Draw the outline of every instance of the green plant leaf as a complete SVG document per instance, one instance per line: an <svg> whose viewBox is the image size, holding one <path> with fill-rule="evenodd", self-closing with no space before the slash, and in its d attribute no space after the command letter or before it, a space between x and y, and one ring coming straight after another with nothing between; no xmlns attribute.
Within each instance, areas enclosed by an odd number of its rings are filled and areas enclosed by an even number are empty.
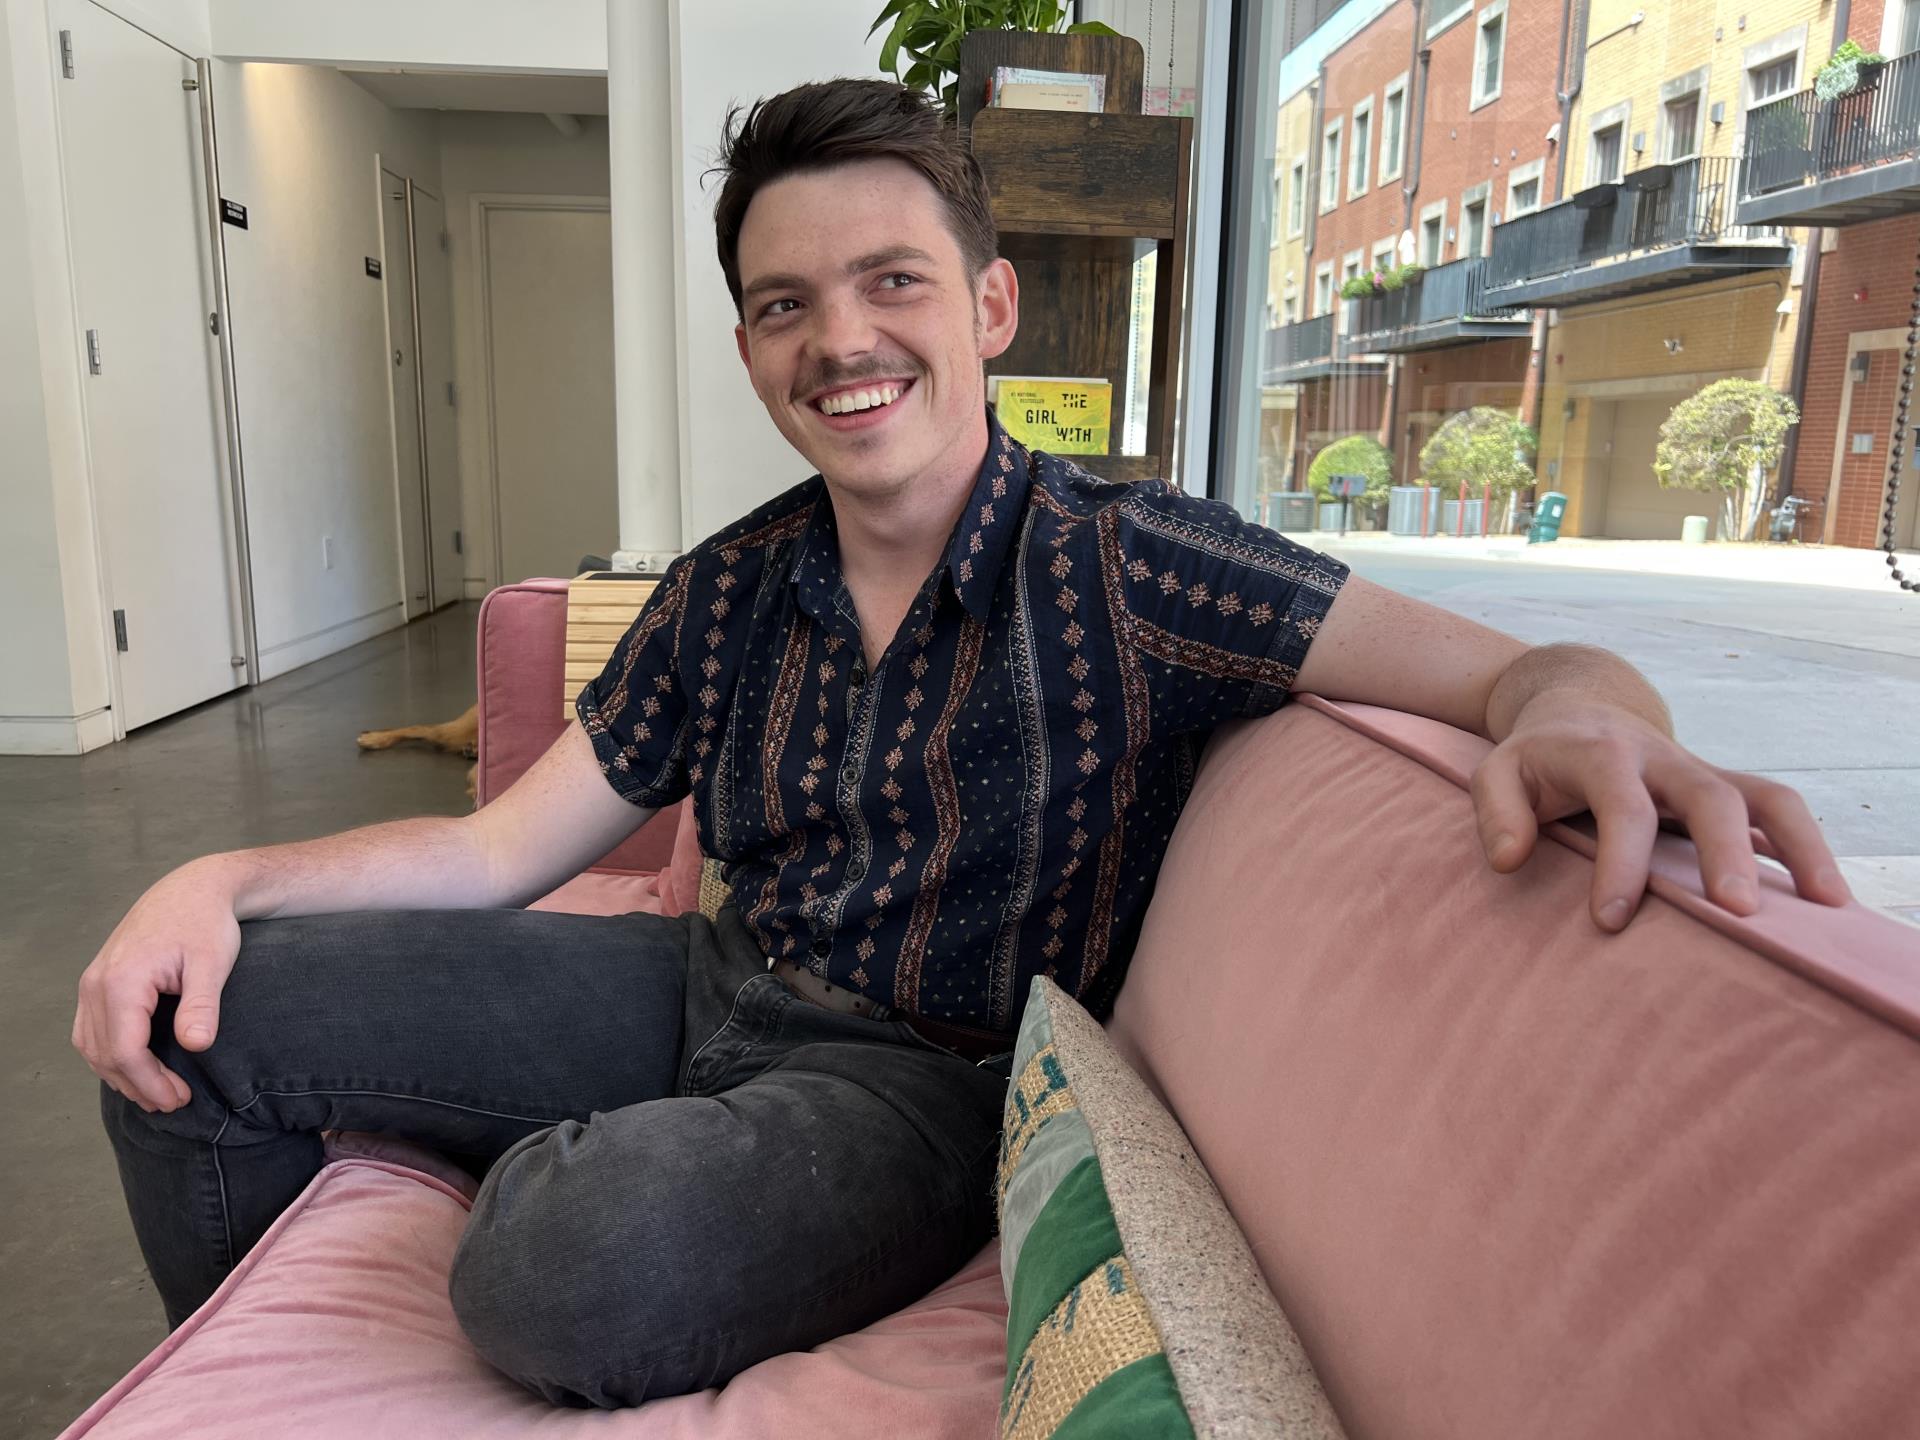
<svg viewBox="0 0 1920 1440"><path fill-rule="evenodd" d="M1065 33L1099 35L1118 38L1121 32L1102 22L1079 22L1067 26Z"/></svg>
<svg viewBox="0 0 1920 1440"><path fill-rule="evenodd" d="M903 37L900 27L896 25L884 43L878 61L879 68L882 72L890 75L897 74L898 59Z"/></svg>
<svg viewBox="0 0 1920 1440"><path fill-rule="evenodd" d="M869 39L893 16L909 4L912 0L889 0L889 2L872 24L867 36Z"/></svg>

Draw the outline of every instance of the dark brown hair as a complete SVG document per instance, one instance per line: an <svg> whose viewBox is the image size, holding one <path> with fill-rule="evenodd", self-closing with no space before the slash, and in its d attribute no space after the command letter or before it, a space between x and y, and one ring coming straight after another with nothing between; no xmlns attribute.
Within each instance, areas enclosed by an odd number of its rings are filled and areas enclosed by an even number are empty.
<svg viewBox="0 0 1920 1440"><path fill-rule="evenodd" d="M945 204L949 226L972 280L998 255L998 245L986 185L978 163L930 97L890 81L844 79L806 84L756 103L747 111L732 107L725 122L719 159L711 172L725 176L715 211L718 256L738 313L743 303L738 261L739 236L750 202L762 187L787 176L870 159L895 159L910 165L932 185Z"/></svg>

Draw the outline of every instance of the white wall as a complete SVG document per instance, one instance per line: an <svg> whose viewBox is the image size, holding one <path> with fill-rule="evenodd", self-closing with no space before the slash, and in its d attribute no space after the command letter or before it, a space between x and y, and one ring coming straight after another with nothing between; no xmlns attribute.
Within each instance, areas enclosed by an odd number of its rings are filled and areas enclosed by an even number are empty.
<svg viewBox="0 0 1920 1440"><path fill-rule="evenodd" d="M467 595L477 597L502 580L493 574L494 536L486 457L488 438L479 280L475 265L477 245L472 202L475 194L607 196L609 192L608 132L604 117L580 116L581 134L566 138L540 115L451 111L440 117L440 162L447 221L451 238L456 389ZM610 552L618 538L608 535L603 543Z"/></svg>
<svg viewBox="0 0 1920 1440"><path fill-rule="evenodd" d="M811 473L811 466L781 438L747 380L732 332L737 319L714 251L713 192L702 187L701 176L717 151L722 121L730 104L777 93L800 83L843 76L874 77L882 35L865 40L877 7L869 0L812 0L804 5L775 0L714 4L709 0L671 0L674 115L674 188L679 204L676 257L683 486L682 527L689 546Z"/></svg>
<svg viewBox="0 0 1920 1440"><path fill-rule="evenodd" d="M365 258L383 253L376 156L433 190L441 189L434 114L391 110L337 72L316 66L223 64L216 77L223 196L249 206L249 229L225 229L262 677L278 674L403 622L384 289L365 273ZM322 564L322 537L332 539L333 568Z"/></svg>
<svg viewBox="0 0 1920 1440"><path fill-rule="evenodd" d="M599 74L606 69L606 3L652 3L656 0L415 0L210 0L214 48L222 58L436 68Z"/></svg>

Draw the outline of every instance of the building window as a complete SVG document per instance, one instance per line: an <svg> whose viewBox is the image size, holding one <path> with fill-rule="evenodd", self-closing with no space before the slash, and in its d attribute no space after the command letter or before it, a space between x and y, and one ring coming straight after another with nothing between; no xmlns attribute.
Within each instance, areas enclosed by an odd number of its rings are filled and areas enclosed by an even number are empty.
<svg viewBox="0 0 1920 1440"><path fill-rule="evenodd" d="M1799 56L1795 52L1753 67L1748 72L1749 109L1795 92Z"/></svg>
<svg viewBox="0 0 1920 1440"><path fill-rule="evenodd" d="M1442 263L1444 242L1445 213L1443 205L1422 217L1419 247L1420 262L1429 269Z"/></svg>
<svg viewBox="0 0 1920 1440"><path fill-rule="evenodd" d="M1479 256L1484 253L1487 207L1485 198L1462 202L1458 255L1463 258Z"/></svg>
<svg viewBox="0 0 1920 1440"><path fill-rule="evenodd" d="M1920 49L1920 0L1904 0L1899 7L1899 27L1895 55L1906 55Z"/></svg>
<svg viewBox="0 0 1920 1440"><path fill-rule="evenodd" d="M1354 107L1352 115L1352 140L1349 148L1351 172L1348 178L1348 198L1352 199L1364 194L1369 187L1372 146L1373 101L1371 97Z"/></svg>
<svg viewBox="0 0 1920 1440"><path fill-rule="evenodd" d="M1665 128L1663 158L1669 162L1681 160L1697 153L1699 149L1700 94L1697 90L1666 101L1663 110L1663 124Z"/></svg>
<svg viewBox="0 0 1920 1440"><path fill-rule="evenodd" d="M1365 257L1363 251L1356 250L1347 254L1343 259L1341 275L1342 282L1354 279L1361 275L1365 264Z"/></svg>
<svg viewBox="0 0 1920 1440"><path fill-rule="evenodd" d="M1383 183L1398 178L1402 173L1405 136L1406 80L1404 76L1390 83L1383 98L1380 150L1378 173ZM1920 0L1915 0L1916 6L1920 6Z"/></svg>
<svg viewBox="0 0 1920 1440"><path fill-rule="evenodd" d="M1289 177L1286 233L1290 238L1302 235L1304 230L1306 199L1306 182L1307 162L1303 155L1292 163Z"/></svg>
<svg viewBox="0 0 1920 1440"><path fill-rule="evenodd" d="M1462 0L1457 5L1450 0L1437 0L1433 7L1435 12L1426 32L1428 39L1432 39L1462 19L1472 11L1472 0Z"/></svg>
<svg viewBox="0 0 1920 1440"><path fill-rule="evenodd" d="M1590 154L1588 179L1590 184L1599 184L1617 181L1621 178L1621 165L1623 153L1623 123L1615 123L1593 133Z"/></svg>
<svg viewBox="0 0 1920 1440"><path fill-rule="evenodd" d="M1540 181L1538 176L1526 179L1513 181L1510 187L1508 207L1510 219L1529 214L1540 208Z"/></svg>
<svg viewBox="0 0 1920 1440"><path fill-rule="evenodd" d="M1332 309L1333 283L1332 262L1323 262L1316 270L1314 281L1314 317L1325 315Z"/></svg>
<svg viewBox="0 0 1920 1440"><path fill-rule="evenodd" d="M1373 268L1376 273L1384 273L1394 268L1396 263L1395 257L1396 249L1394 240L1388 239L1380 242L1375 248L1373 260Z"/></svg>
<svg viewBox="0 0 1920 1440"><path fill-rule="evenodd" d="M1334 209L1338 202L1341 165L1342 125L1337 120L1327 126L1323 134L1323 147L1321 173L1320 212L1327 213Z"/></svg>
<svg viewBox="0 0 1920 1440"><path fill-rule="evenodd" d="M1477 108L1500 97L1504 56L1506 0L1497 0L1480 12L1475 53L1472 108Z"/></svg>
<svg viewBox="0 0 1920 1440"><path fill-rule="evenodd" d="M1299 318L1299 298L1297 292L1289 290L1283 297L1281 313L1282 323L1289 325L1297 322Z"/></svg>

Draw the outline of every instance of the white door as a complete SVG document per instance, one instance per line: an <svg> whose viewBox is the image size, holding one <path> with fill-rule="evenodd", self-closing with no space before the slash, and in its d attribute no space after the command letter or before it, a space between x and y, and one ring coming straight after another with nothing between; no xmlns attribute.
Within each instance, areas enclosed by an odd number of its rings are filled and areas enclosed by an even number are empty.
<svg viewBox="0 0 1920 1440"><path fill-rule="evenodd" d="M435 608L460 600L464 593L462 495L458 464L453 382L453 341L449 241L442 201L416 184L413 215L415 270L413 281L418 300L423 411L420 419L425 436L433 601Z"/></svg>
<svg viewBox="0 0 1920 1440"><path fill-rule="evenodd" d="M619 544L615 465L610 218L605 210L488 207L483 211L492 451L501 583L533 576L569 576L587 553L606 556Z"/></svg>
<svg viewBox="0 0 1920 1440"><path fill-rule="evenodd" d="M405 613L410 620L432 609L426 543L427 522L415 356L413 268L411 261L407 179L383 168L380 173L383 234L382 270L388 313L386 366L390 383Z"/></svg>
<svg viewBox="0 0 1920 1440"><path fill-rule="evenodd" d="M62 152L81 329L95 337L85 390L90 463L111 609L121 616L126 648L115 650L121 728L130 730L243 685L245 676L230 498L223 463L224 437L218 348L210 327L214 288L197 94L184 87L196 70L187 58L85 0L56 0L57 27L72 34L73 77L58 80Z"/></svg>
<svg viewBox="0 0 1920 1440"><path fill-rule="evenodd" d="M1685 518L1696 515L1708 517L1710 532L1721 511L1719 494L1661 487L1653 470L1659 429L1685 392L1676 392L1661 397L1616 401L1613 406L1612 441L1602 535L1618 539L1680 540Z"/></svg>

